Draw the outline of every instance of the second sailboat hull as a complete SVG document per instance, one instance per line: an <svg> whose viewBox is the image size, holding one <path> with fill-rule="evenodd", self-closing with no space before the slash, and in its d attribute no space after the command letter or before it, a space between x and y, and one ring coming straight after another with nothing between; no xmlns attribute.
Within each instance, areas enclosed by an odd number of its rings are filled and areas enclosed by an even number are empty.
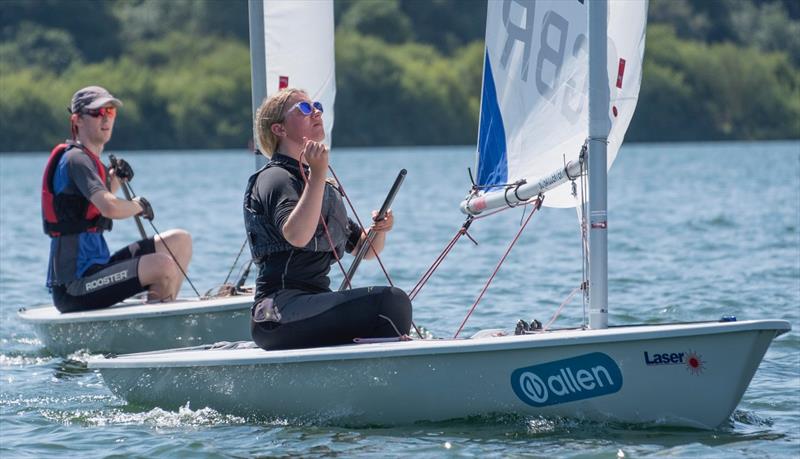
<svg viewBox="0 0 800 459"><path fill-rule="evenodd" d="M250 340L250 310L253 300L253 295L206 299L191 299L162 303L147 304L141 301L129 300L109 308L61 314L53 305L20 310L18 315L22 321L31 325L44 345L52 354L64 356L82 350L94 353L107 353L118 354L148 351L213 343L220 341Z"/></svg>

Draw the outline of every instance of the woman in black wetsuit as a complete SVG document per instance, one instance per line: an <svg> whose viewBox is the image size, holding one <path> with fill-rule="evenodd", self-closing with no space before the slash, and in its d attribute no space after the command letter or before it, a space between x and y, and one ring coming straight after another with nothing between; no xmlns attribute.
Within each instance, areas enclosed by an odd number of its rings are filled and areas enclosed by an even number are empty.
<svg viewBox="0 0 800 459"><path fill-rule="evenodd" d="M355 253L367 234L347 214L339 190L327 180L329 148L321 142L325 136L322 118L323 108L320 103L311 101L305 91L288 88L280 91L263 102L256 114L256 130L261 151L270 159L267 165L249 178L244 200L245 224L252 256L259 269L251 321L252 336L257 345L268 350L312 347L352 343L354 338L396 337L408 335L411 324L411 304L406 294L398 288L381 286L331 292L328 273L335 260L334 249L340 258L346 252ZM370 229L377 233L371 246L380 253L393 223L393 217L390 210L383 221L373 222ZM374 258L375 253L369 249L365 258Z"/></svg>

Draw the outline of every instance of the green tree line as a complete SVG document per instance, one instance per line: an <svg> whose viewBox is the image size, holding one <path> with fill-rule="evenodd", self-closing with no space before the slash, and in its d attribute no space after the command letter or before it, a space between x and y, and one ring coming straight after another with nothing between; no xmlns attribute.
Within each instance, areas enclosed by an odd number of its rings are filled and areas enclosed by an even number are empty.
<svg viewBox="0 0 800 459"><path fill-rule="evenodd" d="M69 133L67 106L74 90L92 83L107 87L124 102L112 142L115 149L239 148L246 146L251 135L250 78L246 0L0 0L0 133L5 141L1 151L46 150ZM642 88L638 108L627 138L638 141L800 138L800 2L786 0L651 0ZM335 146L471 144L476 140L479 107L486 3L481 0L336 0L337 119L333 136Z"/></svg>

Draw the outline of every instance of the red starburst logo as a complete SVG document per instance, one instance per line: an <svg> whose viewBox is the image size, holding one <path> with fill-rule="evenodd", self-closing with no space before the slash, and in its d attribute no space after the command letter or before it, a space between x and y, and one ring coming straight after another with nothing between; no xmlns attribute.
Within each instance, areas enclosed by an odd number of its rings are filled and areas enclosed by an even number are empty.
<svg viewBox="0 0 800 459"><path fill-rule="evenodd" d="M701 355L694 351L689 351L687 354L686 367L689 372L693 375L700 375L703 371L705 367L705 361L703 360Z"/></svg>

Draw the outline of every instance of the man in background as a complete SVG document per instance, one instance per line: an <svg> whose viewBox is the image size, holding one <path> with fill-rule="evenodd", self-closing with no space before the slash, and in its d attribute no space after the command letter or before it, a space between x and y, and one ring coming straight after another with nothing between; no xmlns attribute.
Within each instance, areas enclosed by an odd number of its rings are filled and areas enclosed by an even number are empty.
<svg viewBox="0 0 800 459"><path fill-rule="evenodd" d="M149 302L168 301L175 299L183 279L181 269L186 272L192 253L191 235L182 229L173 229L133 243L110 255L103 233L111 229L113 220L140 216L151 221L154 216L152 208L146 199L139 197L129 201L117 198L114 194L119 188L122 180L131 180L134 174L129 164L121 159L108 171L101 159L104 148L111 138L117 113L123 103L102 87L90 86L75 92L69 108L72 139L54 147L44 172L42 191L42 207L44 230L51 238L51 243L47 282L57 309L62 312L73 312L108 307L147 289Z"/></svg>

